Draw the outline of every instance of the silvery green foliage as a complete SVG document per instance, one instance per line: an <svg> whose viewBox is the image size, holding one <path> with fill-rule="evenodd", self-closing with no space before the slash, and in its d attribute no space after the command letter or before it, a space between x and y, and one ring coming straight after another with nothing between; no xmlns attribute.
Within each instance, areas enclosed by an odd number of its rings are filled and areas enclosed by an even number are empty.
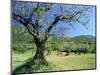
<svg viewBox="0 0 100 75"><path fill-rule="evenodd" d="M68 26L74 27L72 26L78 23L82 23L80 24L84 25L87 29L86 25L89 21L89 13L96 7L90 6L74 5L59 4L47 3L32 2L28 2L14 1L12 4L12 13L13 13L17 16L14 16L17 21L26 23L27 21L27 26L29 27L32 32L33 30L35 34L34 35L38 36L38 38L44 39L47 34L47 37L50 32L56 33L56 32L58 33L57 31L60 30L59 33L60 33L64 32L64 30L66 30L70 27ZM60 22L64 22L62 23L66 26L62 26L64 25L57 26ZM33 27L36 25L35 30ZM57 20L57 23L54 22ZM51 25L51 29L50 27Z"/></svg>

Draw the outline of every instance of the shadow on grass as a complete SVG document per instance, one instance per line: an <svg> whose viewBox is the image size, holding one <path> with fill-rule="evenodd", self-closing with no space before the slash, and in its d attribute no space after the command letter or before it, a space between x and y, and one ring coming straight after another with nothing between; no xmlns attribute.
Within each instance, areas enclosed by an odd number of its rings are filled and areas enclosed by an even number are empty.
<svg viewBox="0 0 100 75"><path fill-rule="evenodd" d="M19 66L13 70L12 75L23 74L32 73L41 72L45 72L50 71L54 68L52 67L55 67L55 65L51 63L48 64L48 66L44 65L39 65L41 66L36 65L33 61L33 58L31 57L24 61L25 63Z"/></svg>
<svg viewBox="0 0 100 75"><path fill-rule="evenodd" d="M13 70L12 75L16 75L18 72L18 74L21 73L28 73L32 71L32 65L34 65L32 57L28 58L30 59L25 60L25 63L19 66Z"/></svg>

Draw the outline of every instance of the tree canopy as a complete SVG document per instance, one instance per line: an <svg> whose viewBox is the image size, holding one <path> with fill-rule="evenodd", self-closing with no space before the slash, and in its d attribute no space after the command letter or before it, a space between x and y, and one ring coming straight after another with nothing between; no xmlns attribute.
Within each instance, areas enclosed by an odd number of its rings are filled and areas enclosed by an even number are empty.
<svg viewBox="0 0 100 75"><path fill-rule="evenodd" d="M41 39L42 40L46 40L48 36L48 34L54 32L52 33L56 32L59 33L63 31L63 30L67 30L68 26L70 26L74 25L78 23L80 23L85 26L89 21L89 13L92 11L93 7L93 6L76 5L72 5L60 4L46 3L32 2L28 2L14 1L12 4L12 15L13 19L17 21L23 25L24 25L31 35L32 35Z"/></svg>

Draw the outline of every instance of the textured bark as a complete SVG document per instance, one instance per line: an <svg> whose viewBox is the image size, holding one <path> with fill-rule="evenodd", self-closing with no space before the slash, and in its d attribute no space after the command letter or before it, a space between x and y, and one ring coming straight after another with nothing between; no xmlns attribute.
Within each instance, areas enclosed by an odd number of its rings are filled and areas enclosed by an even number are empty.
<svg viewBox="0 0 100 75"><path fill-rule="evenodd" d="M69 51L67 49L65 56L68 56L69 55Z"/></svg>
<svg viewBox="0 0 100 75"><path fill-rule="evenodd" d="M44 46L45 48L45 44L43 40L41 42L38 38L34 38L37 49L35 55L33 59L34 63L38 65L48 65L48 64L45 58L44 53L44 48L45 50Z"/></svg>

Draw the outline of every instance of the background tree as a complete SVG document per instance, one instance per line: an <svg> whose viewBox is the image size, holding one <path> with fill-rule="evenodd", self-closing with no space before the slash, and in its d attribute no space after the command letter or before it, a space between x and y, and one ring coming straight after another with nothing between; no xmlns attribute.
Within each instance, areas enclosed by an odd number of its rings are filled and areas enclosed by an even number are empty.
<svg viewBox="0 0 100 75"><path fill-rule="evenodd" d="M69 24L71 27L74 24L80 23L85 26L88 22L89 21L89 17L88 12L91 11L92 6L88 6L72 5L56 4L48 3L30 2L24 2L18 1L14 1L12 4L12 19L16 20L18 22L22 25L27 29L29 33L33 38L37 49L34 58L33 56L33 61L35 64L42 65L40 64L45 65L47 65L48 64L46 60L45 59L44 54L45 44L49 36L49 34L53 32L53 30L60 30L58 29L54 29L59 27L56 26L61 23L59 22L64 22L66 26L60 25L60 27L65 28L67 28Z"/></svg>

